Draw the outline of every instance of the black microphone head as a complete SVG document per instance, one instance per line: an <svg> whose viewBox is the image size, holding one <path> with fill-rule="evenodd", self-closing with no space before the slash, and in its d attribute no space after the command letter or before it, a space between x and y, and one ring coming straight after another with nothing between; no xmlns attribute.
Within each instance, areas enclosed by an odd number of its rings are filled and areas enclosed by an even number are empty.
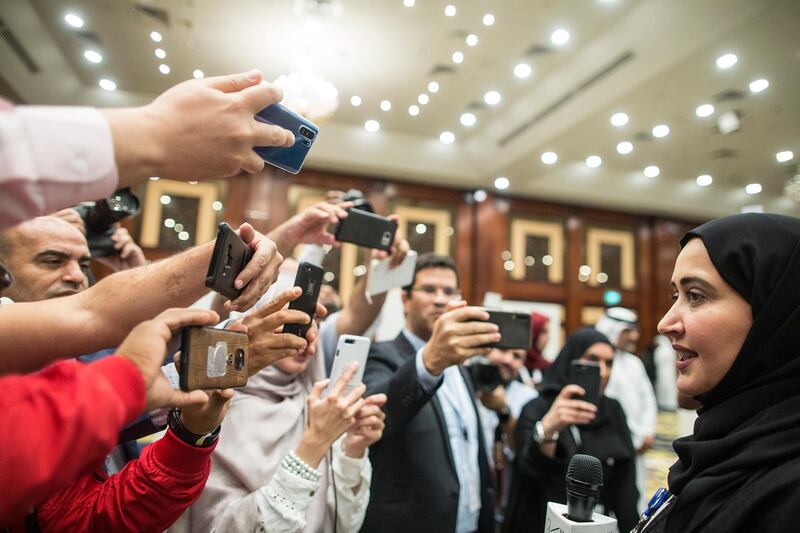
<svg viewBox="0 0 800 533"><path fill-rule="evenodd" d="M582 454L577 454L572 457L569 463L566 477L568 481L572 480L582 482L588 485L603 485L603 473L601 461L593 456Z"/></svg>

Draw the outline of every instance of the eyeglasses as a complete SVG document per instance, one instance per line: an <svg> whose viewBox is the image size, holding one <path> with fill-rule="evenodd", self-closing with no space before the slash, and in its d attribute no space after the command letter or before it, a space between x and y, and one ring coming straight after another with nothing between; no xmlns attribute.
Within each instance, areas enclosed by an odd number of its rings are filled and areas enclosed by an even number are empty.
<svg viewBox="0 0 800 533"><path fill-rule="evenodd" d="M422 292L431 297L436 296L440 291L447 299L458 299L461 297L461 293L458 288L446 287L439 287L428 285L424 285L417 287L412 287L411 291L417 291Z"/></svg>

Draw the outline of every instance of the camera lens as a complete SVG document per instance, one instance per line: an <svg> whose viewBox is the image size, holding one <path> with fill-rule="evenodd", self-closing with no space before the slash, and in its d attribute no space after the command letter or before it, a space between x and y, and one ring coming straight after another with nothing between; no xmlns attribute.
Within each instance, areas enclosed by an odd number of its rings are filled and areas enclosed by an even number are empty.
<svg viewBox="0 0 800 533"><path fill-rule="evenodd" d="M245 362L244 355L244 351L241 349L237 349L235 353L235 357L234 368L237 370L243 370Z"/></svg>
<svg viewBox="0 0 800 533"><path fill-rule="evenodd" d="M305 137L310 140L313 140L315 136L315 133L308 128L304 126L301 126L299 131L301 135Z"/></svg>

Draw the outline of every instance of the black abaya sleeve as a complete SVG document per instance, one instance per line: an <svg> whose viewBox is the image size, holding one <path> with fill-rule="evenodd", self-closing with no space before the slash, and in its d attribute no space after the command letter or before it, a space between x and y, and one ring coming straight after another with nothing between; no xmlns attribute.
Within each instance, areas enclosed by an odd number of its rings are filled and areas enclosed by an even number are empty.
<svg viewBox="0 0 800 533"><path fill-rule="evenodd" d="M564 475L566 468L566 455L560 442L557 445L555 458L548 457L542 453L539 446L533 439L533 433L536 422L541 420L550 408L550 403L541 397L533 400L524 407L517 422L515 433L516 452L515 457L515 473L533 482L546 483L552 478Z"/></svg>

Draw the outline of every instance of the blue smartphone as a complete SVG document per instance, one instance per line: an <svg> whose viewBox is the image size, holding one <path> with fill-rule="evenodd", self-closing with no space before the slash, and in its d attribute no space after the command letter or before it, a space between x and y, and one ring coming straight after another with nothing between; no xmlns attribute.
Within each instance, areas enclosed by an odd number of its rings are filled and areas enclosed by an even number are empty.
<svg viewBox="0 0 800 533"><path fill-rule="evenodd" d="M318 126L279 103L271 105L257 113L256 119L265 123L279 126L292 132L295 138L295 144L290 147L254 147L255 152L266 162L293 174L297 174L302 167L308 153L319 133Z"/></svg>

